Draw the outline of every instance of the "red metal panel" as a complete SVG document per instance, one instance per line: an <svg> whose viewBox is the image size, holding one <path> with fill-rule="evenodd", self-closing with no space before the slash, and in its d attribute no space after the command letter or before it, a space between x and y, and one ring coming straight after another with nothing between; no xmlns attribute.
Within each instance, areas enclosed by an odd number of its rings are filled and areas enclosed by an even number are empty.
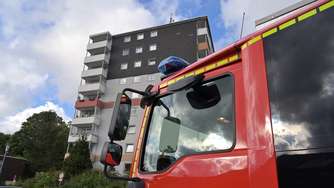
<svg viewBox="0 0 334 188"><path fill-rule="evenodd" d="M274 188L278 187L276 164L276 157L274 147L272 126L271 127L269 102L267 84L263 44L262 40L257 43L249 47L242 51L244 87L245 95L245 102L244 109L246 113L245 128L247 131L247 139L249 163L250 187L254 188L265 187L269 188L270 187Z"/></svg>

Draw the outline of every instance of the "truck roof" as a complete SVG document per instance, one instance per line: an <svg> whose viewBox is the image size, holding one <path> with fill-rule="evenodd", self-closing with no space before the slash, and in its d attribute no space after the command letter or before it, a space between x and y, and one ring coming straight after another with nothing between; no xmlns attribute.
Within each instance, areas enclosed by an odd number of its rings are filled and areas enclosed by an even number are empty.
<svg viewBox="0 0 334 188"><path fill-rule="evenodd" d="M224 48L201 59L181 70L165 78L159 83L154 87L154 90L162 89L166 87L170 84L174 83L180 79L182 79L188 75L200 74L209 70L212 70L219 67L218 64L224 65L235 62L240 60L240 51L262 39L270 35L280 31L303 20L316 14L318 7L320 12L334 5L334 0L319 0L297 10L292 14L257 31L242 38L243 39L238 40Z"/></svg>

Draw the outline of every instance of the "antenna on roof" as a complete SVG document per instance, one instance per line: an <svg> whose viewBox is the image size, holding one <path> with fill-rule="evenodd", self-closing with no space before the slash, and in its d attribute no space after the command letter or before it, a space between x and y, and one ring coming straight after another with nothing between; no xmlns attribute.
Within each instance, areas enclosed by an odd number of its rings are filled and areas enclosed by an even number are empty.
<svg viewBox="0 0 334 188"><path fill-rule="evenodd" d="M243 32L244 22L245 16L245 12L243 12L242 21L241 29L240 36L240 40L242 38Z"/></svg>
<svg viewBox="0 0 334 188"><path fill-rule="evenodd" d="M173 23L174 21L173 17L173 13L170 14L170 19L169 23Z"/></svg>

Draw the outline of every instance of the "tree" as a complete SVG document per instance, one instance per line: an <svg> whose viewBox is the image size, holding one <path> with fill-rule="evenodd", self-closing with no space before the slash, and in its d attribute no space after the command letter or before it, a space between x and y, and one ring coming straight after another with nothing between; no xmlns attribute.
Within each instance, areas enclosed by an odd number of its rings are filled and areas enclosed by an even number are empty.
<svg viewBox="0 0 334 188"><path fill-rule="evenodd" d="M11 136L6 134L0 133L0 155L1 155L5 152L5 148L8 141L9 142L10 137Z"/></svg>
<svg viewBox="0 0 334 188"><path fill-rule="evenodd" d="M76 142L74 146L70 148L70 154L68 158L64 161L64 168L65 176L70 177L77 175L87 170L92 168L92 164L90 158L90 154L88 142L83 138L82 138L77 142Z"/></svg>
<svg viewBox="0 0 334 188"><path fill-rule="evenodd" d="M25 158L31 162L34 171L45 171L51 168L56 169L60 169L66 149L67 145L67 141L69 129L65 122L55 112L51 111L39 112L41 113L34 114L25 121L21 129L13 135L10 141L11 147L11 154L17 156L21 156Z"/></svg>

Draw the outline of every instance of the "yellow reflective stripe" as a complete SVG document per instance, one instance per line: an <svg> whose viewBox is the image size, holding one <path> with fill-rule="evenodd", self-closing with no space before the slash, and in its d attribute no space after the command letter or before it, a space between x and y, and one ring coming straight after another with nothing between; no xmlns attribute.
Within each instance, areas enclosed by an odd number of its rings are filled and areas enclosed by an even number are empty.
<svg viewBox="0 0 334 188"><path fill-rule="evenodd" d="M218 67L228 64L228 60L226 59L224 59L222 60L217 63L217 67Z"/></svg>
<svg viewBox="0 0 334 188"><path fill-rule="evenodd" d="M180 76L175 79L176 81L176 82L182 79L184 79L184 75L182 76Z"/></svg>
<svg viewBox="0 0 334 188"><path fill-rule="evenodd" d="M316 13L317 15L317 13L316 9L314 9L298 17L298 20L299 22L304 20L315 15Z"/></svg>
<svg viewBox="0 0 334 188"><path fill-rule="evenodd" d="M293 18L292 20L290 20L284 23L279 26L279 29L282 30L295 24L296 22L295 18L294 20Z"/></svg>
<svg viewBox="0 0 334 188"><path fill-rule="evenodd" d="M195 75L198 75L204 72L204 68L200 68L200 69L195 70Z"/></svg>
<svg viewBox="0 0 334 188"><path fill-rule="evenodd" d="M160 88L163 88L167 86L168 85L166 81L165 83L160 84Z"/></svg>
<svg viewBox="0 0 334 188"><path fill-rule="evenodd" d="M216 68L216 64L214 64L216 63L209 65L205 67L205 70L208 71L213 69Z"/></svg>
<svg viewBox="0 0 334 188"><path fill-rule="evenodd" d="M279 30L276 28L274 28L270 30L265 32L265 33L262 34L263 39L264 38L269 36L277 32Z"/></svg>
<svg viewBox="0 0 334 188"><path fill-rule="evenodd" d="M175 79L171 79L173 80L170 80L166 83L169 85L173 84L174 82L175 84Z"/></svg>
<svg viewBox="0 0 334 188"><path fill-rule="evenodd" d="M330 8L334 6L334 0L331 1L319 7L320 12L321 12Z"/></svg>
<svg viewBox="0 0 334 188"><path fill-rule="evenodd" d="M237 53L236 55L234 55L230 57L229 58L229 62L233 62L239 59L239 57Z"/></svg>
<svg viewBox="0 0 334 188"><path fill-rule="evenodd" d="M261 40L261 35L260 35L258 36L257 36L248 41L248 45L251 45L255 43L260 40Z"/></svg>
<svg viewBox="0 0 334 188"><path fill-rule="evenodd" d="M245 45L244 43L241 47L242 50L246 48L248 46L246 42Z"/></svg>
<svg viewBox="0 0 334 188"><path fill-rule="evenodd" d="M194 74L193 70L192 72L186 74L185 77L186 78L194 75Z"/></svg>

